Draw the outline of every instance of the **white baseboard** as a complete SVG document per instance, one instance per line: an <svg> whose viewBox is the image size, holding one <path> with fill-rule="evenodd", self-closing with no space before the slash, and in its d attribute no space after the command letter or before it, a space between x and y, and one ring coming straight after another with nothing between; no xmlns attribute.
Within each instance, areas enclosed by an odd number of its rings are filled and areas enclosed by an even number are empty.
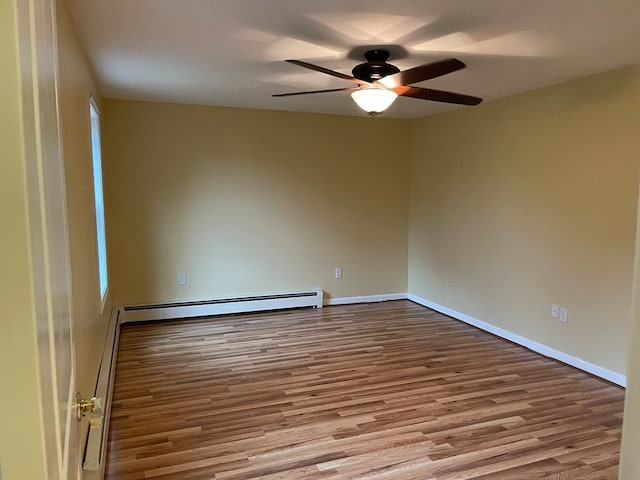
<svg viewBox="0 0 640 480"><path fill-rule="evenodd" d="M408 293L397 293L391 294L374 295L364 296L344 297L330 298L324 301L324 305L342 305L362 303L368 303L407 299L408 297Z"/></svg>
<svg viewBox="0 0 640 480"><path fill-rule="evenodd" d="M439 312L490 333L520 345L543 355L557 360L584 371L611 382L624 387L626 386L626 376L554 349L542 344L526 338L504 329L441 305L435 303L424 299L412 294L408 294L407 298L414 302Z"/></svg>

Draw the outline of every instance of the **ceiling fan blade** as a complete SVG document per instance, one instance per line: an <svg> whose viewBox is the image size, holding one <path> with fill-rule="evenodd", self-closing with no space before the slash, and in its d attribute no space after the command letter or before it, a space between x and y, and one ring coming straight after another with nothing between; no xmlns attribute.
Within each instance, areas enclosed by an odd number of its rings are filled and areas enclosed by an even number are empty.
<svg viewBox="0 0 640 480"><path fill-rule="evenodd" d="M390 89L404 85L409 85L441 76L465 68L466 65L461 61L455 58L451 58L431 63L422 65L412 68L384 77L384 78L378 81Z"/></svg>
<svg viewBox="0 0 640 480"><path fill-rule="evenodd" d="M429 89L417 87L405 86L402 86L391 89L399 95L427 100L464 105L477 105L482 102L481 98L472 96L439 90Z"/></svg>
<svg viewBox="0 0 640 480"><path fill-rule="evenodd" d="M295 92L279 94L272 94L272 97L280 97L300 95L331 92L344 91L352 90L356 90L360 87L345 87L347 88L342 88L330 89L310 91Z"/></svg>
<svg viewBox="0 0 640 480"><path fill-rule="evenodd" d="M351 76L332 70L319 66L305 62L297 60L286 60L287 62L306 68L330 75L339 78L350 81L357 84L362 85L369 85L369 83L365 81L357 79Z"/></svg>

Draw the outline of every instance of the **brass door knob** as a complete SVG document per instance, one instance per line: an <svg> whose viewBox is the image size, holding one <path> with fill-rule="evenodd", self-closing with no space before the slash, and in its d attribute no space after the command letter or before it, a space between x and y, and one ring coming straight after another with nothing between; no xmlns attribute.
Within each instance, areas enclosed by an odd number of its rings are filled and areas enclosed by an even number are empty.
<svg viewBox="0 0 640 480"><path fill-rule="evenodd" d="M92 427L98 427L102 425L103 413L103 407L101 398L92 397L91 399L82 399L80 393L76 393L76 404L78 419L87 418Z"/></svg>

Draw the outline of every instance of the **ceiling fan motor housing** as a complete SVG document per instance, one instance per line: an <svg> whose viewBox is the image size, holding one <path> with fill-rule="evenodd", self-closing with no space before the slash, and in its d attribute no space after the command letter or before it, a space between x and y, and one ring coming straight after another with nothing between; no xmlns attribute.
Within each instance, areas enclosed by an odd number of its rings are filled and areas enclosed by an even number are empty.
<svg viewBox="0 0 640 480"><path fill-rule="evenodd" d="M369 82L375 81L400 71L395 65L385 63L389 56L389 52L385 50L370 50L365 53L366 63L360 64L353 68L352 73L355 78Z"/></svg>

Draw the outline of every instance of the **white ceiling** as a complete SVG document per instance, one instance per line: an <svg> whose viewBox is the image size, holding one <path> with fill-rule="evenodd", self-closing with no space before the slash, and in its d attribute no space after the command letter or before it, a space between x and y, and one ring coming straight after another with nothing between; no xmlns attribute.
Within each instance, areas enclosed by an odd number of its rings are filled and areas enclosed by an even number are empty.
<svg viewBox="0 0 640 480"><path fill-rule="evenodd" d="M298 59L349 74L368 46L387 47L392 53L389 62L403 69L453 56L465 62L468 68L418 85L482 97L485 101L640 62L640 0L76 0L67 0L82 43L92 64L102 97L365 116L345 92L274 98L270 97L274 93L353 86L349 82L287 63L284 59ZM460 107L410 98L399 98L383 116L402 118L416 118Z"/></svg>

